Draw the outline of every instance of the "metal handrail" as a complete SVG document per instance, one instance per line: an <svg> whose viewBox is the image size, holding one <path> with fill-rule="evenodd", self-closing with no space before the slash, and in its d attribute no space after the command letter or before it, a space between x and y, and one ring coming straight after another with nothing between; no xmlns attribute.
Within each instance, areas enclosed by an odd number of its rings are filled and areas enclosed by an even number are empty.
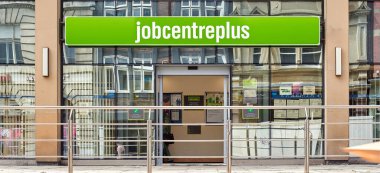
<svg viewBox="0 0 380 173"><path fill-rule="evenodd" d="M73 173L73 158L114 158L114 156L76 156L73 152L73 141L87 142L95 142L101 140L81 139L73 139L73 127L76 125L90 125L87 123L73 123L73 116L74 112L79 109L104 110L122 110L141 109L148 110L150 114L154 110L173 109L192 110L196 109L213 110L256 109L271 109L269 110L284 109L289 110L293 109L304 110L306 115L303 123L301 122L292 122L288 123L280 122L248 123L231 123L231 119L224 123L215 123L211 124L207 123L153 123L150 119L145 123L89 123L92 125L106 125L111 126L116 125L121 126L125 125L146 126L147 132L147 136L146 140L120 140L106 139L100 141L115 142L125 141L132 142L147 142L147 156L120 156L119 158L147 158L147 172L152 173L152 159L157 158L226 158L227 173L231 173L232 163L232 158L277 158L272 156L265 157L249 156L232 156L232 141L263 141L260 139L232 139L232 126L245 126L246 129L252 126L260 126L289 125L294 124L300 126L304 125L304 128L296 128L296 130L304 130L304 156L290 156L287 158L304 158L304 172L309 173L309 163L310 157L320 157L324 156L335 157L348 157L351 155L313 155L310 153L311 141L338 141L361 140L369 140L367 139L310 139L311 130L310 125L314 124L323 125L339 125L362 124L380 124L380 122L341 122L333 123L315 122L311 121L308 110L313 109L379 109L380 105L314 105L312 106L0 106L0 109L8 110L13 109L56 110L70 110L68 123L21 123L24 125L61 125L68 126L68 139L32 139L28 140L20 139L0 139L0 141L55 141L59 142L68 141L68 156L0 156L0 158L50 158L68 158L68 172ZM163 142L225 142L225 140L218 139L208 140L153 140L152 127L157 125L168 126L200 125L207 126L227 126L227 156L152 156L152 143ZM298 141L303 138L285 139L280 139L272 138L265 140L272 141ZM0 125L19 125L19 123L0 123ZM371 140L379 140L376 138L371 138ZM288 156L277 157L284 158Z"/></svg>

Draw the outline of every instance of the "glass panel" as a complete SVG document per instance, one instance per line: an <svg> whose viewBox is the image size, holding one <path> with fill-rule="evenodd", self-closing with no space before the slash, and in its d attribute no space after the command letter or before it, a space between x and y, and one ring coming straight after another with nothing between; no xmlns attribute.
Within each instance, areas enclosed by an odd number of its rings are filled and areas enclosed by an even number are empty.
<svg viewBox="0 0 380 173"><path fill-rule="evenodd" d="M143 16L151 16L151 8L143 8Z"/></svg>
<svg viewBox="0 0 380 173"><path fill-rule="evenodd" d="M115 59L115 49L113 48L103 48L103 63L106 64L113 64Z"/></svg>
<svg viewBox="0 0 380 173"><path fill-rule="evenodd" d="M116 14L115 10L111 9L106 9L105 12L105 16L115 16L115 12Z"/></svg>
<svg viewBox="0 0 380 173"><path fill-rule="evenodd" d="M151 1L149 0L143 0L143 4L146 5L147 3L147 5L151 4Z"/></svg>
<svg viewBox="0 0 380 173"><path fill-rule="evenodd" d="M133 0L133 5L140 5L141 4L141 0Z"/></svg>
<svg viewBox="0 0 380 173"><path fill-rule="evenodd" d="M206 16L215 16L216 15L216 11L214 10L206 10Z"/></svg>
<svg viewBox="0 0 380 173"><path fill-rule="evenodd" d="M105 76L106 74L106 90L109 91L114 90L114 83L115 85L114 78L114 71L113 67L105 67L106 72Z"/></svg>
<svg viewBox="0 0 380 173"><path fill-rule="evenodd" d="M142 79L141 70L134 70L133 74L134 76L134 91L141 92L142 89L141 86ZM137 68L141 68L139 67L137 66Z"/></svg>
<svg viewBox="0 0 380 173"><path fill-rule="evenodd" d="M0 63L4 64L7 63L7 48L6 43L0 43Z"/></svg>
<svg viewBox="0 0 380 173"><path fill-rule="evenodd" d="M126 9L118 9L117 12L117 16L126 16L127 14L126 13Z"/></svg>
<svg viewBox="0 0 380 173"><path fill-rule="evenodd" d="M107 0L104 2L106 8L107 7L114 7L115 5L115 1L113 0ZM119 2L119 1L118 0L118 2Z"/></svg>
<svg viewBox="0 0 380 173"><path fill-rule="evenodd" d="M140 16L141 7L133 7L133 16Z"/></svg>
<svg viewBox="0 0 380 173"><path fill-rule="evenodd" d="M117 6L126 6L127 5L127 1L125 0L117 0L116 4L117 2Z"/></svg>
<svg viewBox="0 0 380 173"><path fill-rule="evenodd" d="M200 2L199 4L199 0L191 0L191 3L193 7L198 6L199 6Z"/></svg>
<svg viewBox="0 0 380 173"><path fill-rule="evenodd" d="M116 56L117 63L122 64L128 64L129 62L129 48L117 48L117 58Z"/></svg>
<svg viewBox="0 0 380 173"><path fill-rule="evenodd" d="M153 77L152 73L154 72L148 71L144 71L144 90L148 91L152 91L153 93Z"/></svg>
<svg viewBox="0 0 380 173"><path fill-rule="evenodd" d="M316 48L302 48L302 63L305 64L309 63L313 64L320 63L321 54L322 52L320 47Z"/></svg>
<svg viewBox="0 0 380 173"><path fill-rule="evenodd" d="M255 64L259 64L260 62L261 52L261 48L253 48L253 63Z"/></svg>
<svg viewBox="0 0 380 173"><path fill-rule="evenodd" d="M16 59L18 64L24 63L24 59L22 55L21 44L19 43L15 43L15 45Z"/></svg>
<svg viewBox="0 0 380 173"><path fill-rule="evenodd" d="M189 5L189 0L182 0L182 6L185 7L185 6L188 7Z"/></svg>
<svg viewBox="0 0 380 173"><path fill-rule="evenodd" d="M192 9L192 16L200 16L200 10L198 9Z"/></svg>
<svg viewBox="0 0 380 173"><path fill-rule="evenodd" d="M215 7L216 6L215 1L216 0L206 0L206 4L205 2L206 7L210 7L208 6Z"/></svg>
<svg viewBox="0 0 380 173"><path fill-rule="evenodd" d="M280 52L281 64L295 64L296 62L296 57L295 48L280 48Z"/></svg>
<svg viewBox="0 0 380 173"><path fill-rule="evenodd" d="M182 16L189 16L189 9L182 9L181 12L182 12Z"/></svg>
<svg viewBox="0 0 380 173"><path fill-rule="evenodd" d="M129 82L128 69L124 69L124 68L122 69L118 69L118 81L119 91L129 91Z"/></svg>
<svg viewBox="0 0 380 173"><path fill-rule="evenodd" d="M8 52L8 63L14 64L14 58L13 60L14 56L13 49L13 44L11 43L9 43L7 44L8 48L7 46Z"/></svg>

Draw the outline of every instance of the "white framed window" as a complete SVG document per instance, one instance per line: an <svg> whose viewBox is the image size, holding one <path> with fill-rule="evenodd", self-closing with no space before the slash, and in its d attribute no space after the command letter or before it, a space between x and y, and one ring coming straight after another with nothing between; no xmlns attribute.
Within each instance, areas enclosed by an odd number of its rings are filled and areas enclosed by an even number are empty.
<svg viewBox="0 0 380 173"><path fill-rule="evenodd" d="M224 12L224 0L205 0L205 16L223 16Z"/></svg>
<svg viewBox="0 0 380 173"><path fill-rule="evenodd" d="M279 48L280 52L281 65L282 64L296 64L296 48Z"/></svg>
<svg viewBox="0 0 380 173"><path fill-rule="evenodd" d="M133 0L132 3L132 16L152 16L152 4L151 0Z"/></svg>
<svg viewBox="0 0 380 173"><path fill-rule="evenodd" d="M262 55L261 51L261 48L253 48L253 52L252 50L253 56L252 54L253 62L251 63L258 64L260 63L261 53Z"/></svg>
<svg viewBox="0 0 380 173"><path fill-rule="evenodd" d="M105 89L106 93L114 93L115 91L115 73L114 66L107 66L105 67L104 68L104 72L105 70L104 74L105 76L104 75Z"/></svg>
<svg viewBox="0 0 380 173"><path fill-rule="evenodd" d="M5 64L12 64L23 63L24 61L22 54L20 39L20 26L18 25L2 25L4 26L0 26L0 63Z"/></svg>
<svg viewBox="0 0 380 173"><path fill-rule="evenodd" d="M181 65L182 64L200 64L202 63L201 54L201 49L199 48L180 48L179 50L180 54L179 56Z"/></svg>
<svg viewBox="0 0 380 173"><path fill-rule="evenodd" d="M322 63L322 51L321 47L313 48L315 47L312 47L308 48L303 48L301 49L302 53L301 63L303 64L307 64L308 63L313 64Z"/></svg>
<svg viewBox="0 0 380 173"><path fill-rule="evenodd" d="M133 63L136 64L152 64L153 62L153 49L149 48L148 49L142 48L144 49L133 49Z"/></svg>
<svg viewBox="0 0 380 173"><path fill-rule="evenodd" d="M217 48L216 52L215 53L215 48L206 48L205 51L206 52L205 59L205 63L208 64L212 64L216 63L221 64L226 64L227 62L225 54L225 49L223 48ZM215 58L216 56L216 60Z"/></svg>
<svg viewBox="0 0 380 173"><path fill-rule="evenodd" d="M129 84L129 74L128 67L122 67L118 66L117 71L117 76L118 92L121 93L129 93L130 89Z"/></svg>
<svg viewBox="0 0 380 173"><path fill-rule="evenodd" d="M127 16L127 1L125 0L108 0L104 1L104 16Z"/></svg>
<svg viewBox="0 0 380 173"><path fill-rule="evenodd" d="M182 0L181 3L181 16L201 16L200 0Z"/></svg>
<svg viewBox="0 0 380 173"><path fill-rule="evenodd" d="M153 66L146 66L142 65L140 66L133 66L133 72L134 88L134 92L137 93L153 93L154 81L154 77Z"/></svg>

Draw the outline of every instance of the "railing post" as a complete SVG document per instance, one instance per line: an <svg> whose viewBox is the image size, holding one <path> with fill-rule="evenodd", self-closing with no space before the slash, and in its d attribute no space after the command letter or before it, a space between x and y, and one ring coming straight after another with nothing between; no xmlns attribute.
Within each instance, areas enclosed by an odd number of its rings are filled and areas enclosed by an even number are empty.
<svg viewBox="0 0 380 173"><path fill-rule="evenodd" d="M151 132L152 128L152 123L151 119L148 119L147 124L147 173L152 173L152 146L151 148L152 140L152 136Z"/></svg>
<svg viewBox="0 0 380 173"><path fill-rule="evenodd" d="M310 149L310 132L309 125L310 127L309 120L308 111L306 107L305 109L305 117L304 132L304 146L305 152L304 169L304 173L309 173L309 165Z"/></svg>
<svg viewBox="0 0 380 173"><path fill-rule="evenodd" d="M72 147L73 141L73 135L72 137L73 131L73 116L74 109L71 109L70 112L68 119L68 142L67 146L68 148L68 173L73 173L73 145Z"/></svg>
<svg viewBox="0 0 380 173"><path fill-rule="evenodd" d="M229 118L227 121L227 143L228 147L227 160L227 173L231 173L232 171L232 152L231 154L232 150L232 142L231 129L232 131L231 126L231 121Z"/></svg>

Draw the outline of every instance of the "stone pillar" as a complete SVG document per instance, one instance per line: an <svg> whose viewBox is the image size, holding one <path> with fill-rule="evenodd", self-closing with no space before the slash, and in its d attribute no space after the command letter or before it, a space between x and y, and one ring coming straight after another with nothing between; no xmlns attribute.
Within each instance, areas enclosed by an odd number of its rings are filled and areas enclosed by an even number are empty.
<svg viewBox="0 0 380 173"><path fill-rule="evenodd" d="M60 15L60 0L37 0L35 5L36 23L36 35L35 40L36 44L35 49L36 54L35 59L36 72L35 75L35 86L36 106L56 106L61 105L61 99L60 92L61 94L60 76L61 72L60 63L60 54L59 31L60 25L59 21ZM56 141L46 142L42 141L40 142L36 142L36 156L52 156L54 157L42 158L36 158L37 162L57 162L61 159L53 156L59 156L61 153L60 142ZM56 125L38 125L36 128L36 139L60 139L61 135L60 130L61 127ZM36 123L60 123L60 110L36 110ZM42 48L49 48L49 77L42 77Z"/></svg>
<svg viewBox="0 0 380 173"><path fill-rule="evenodd" d="M349 0L325 0L325 61L324 65L325 69L325 105L349 105L349 69L348 40L349 20ZM349 126L345 124L346 125L325 125L325 139L348 139L349 135ZM349 121L349 109L330 109L325 111L325 123L345 123ZM325 155L346 155L347 153L343 152L341 148L348 147L348 141L325 141ZM342 48L342 76L335 76L335 50L336 46ZM349 157L334 157L326 156L325 160L347 160Z"/></svg>

